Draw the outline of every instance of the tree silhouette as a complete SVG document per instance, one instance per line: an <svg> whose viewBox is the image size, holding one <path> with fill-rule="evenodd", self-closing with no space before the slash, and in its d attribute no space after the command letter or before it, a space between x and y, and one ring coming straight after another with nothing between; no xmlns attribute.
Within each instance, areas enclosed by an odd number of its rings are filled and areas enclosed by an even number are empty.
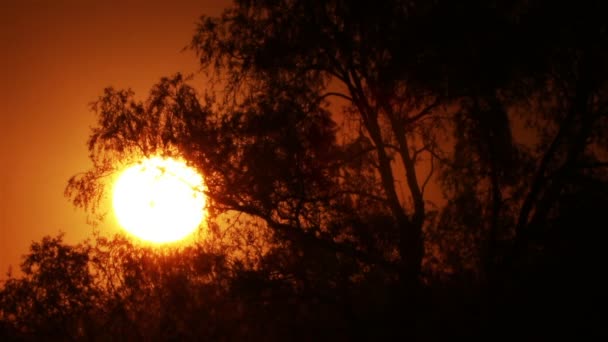
<svg viewBox="0 0 608 342"><path fill-rule="evenodd" d="M237 1L217 18L202 17L191 44L211 82L202 91L181 75L163 78L142 102L129 90L106 89L92 107L98 118L88 143L94 168L70 179L66 193L78 205L93 211L105 190L105 176L119 169L122 162L154 154L181 155L204 175L209 203L209 227L203 248L161 256L123 242L99 240L94 247L112 251L103 255L88 244L83 262L111 272L91 275L94 293L69 292L79 304L70 310L92 310L85 300L116 314L99 314L139 339L251 338L266 339L373 339L385 336L436 340L457 335L494 337L507 335L539 337L560 331L547 329L551 321L576 329L589 323L555 304L575 305L574 294L590 299L604 291L586 282L582 270L594 275L601 264L601 213L607 202L608 48L604 3L594 1L565 5L542 1L406 1L365 2L277 0L273 1ZM6 282L2 297L29 286L25 279ZM9 326L21 331L17 312L8 310ZM49 258L67 267L71 259L51 253ZM100 290L108 301L93 300ZM209 258L217 263L197 270ZM44 269L35 269L28 277L44 273Z"/></svg>
<svg viewBox="0 0 608 342"><path fill-rule="evenodd" d="M0 318L9 322L14 328L16 332L22 333L34 339L46 337L53 340L78 338L78 330L83 328L89 318L96 308L98 293L92 275L88 272L89 260L89 254L87 249L80 246L75 247L64 245L61 236L54 238L45 238L39 243L33 243L27 256L21 266L24 276L19 279L9 278L4 285L0 295Z"/></svg>

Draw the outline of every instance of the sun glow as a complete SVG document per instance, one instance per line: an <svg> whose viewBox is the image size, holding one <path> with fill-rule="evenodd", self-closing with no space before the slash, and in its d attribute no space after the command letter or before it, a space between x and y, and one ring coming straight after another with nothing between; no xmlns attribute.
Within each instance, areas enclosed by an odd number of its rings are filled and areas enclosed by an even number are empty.
<svg viewBox="0 0 608 342"><path fill-rule="evenodd" d="M202 176L183 162L169 158L154 157L140 162L127 168L119 177L114 186L113 201L114 212L119 223L126 231L142 240L155 243L169 243L184 239L198 228L203 218L205 201Z"/></svg>

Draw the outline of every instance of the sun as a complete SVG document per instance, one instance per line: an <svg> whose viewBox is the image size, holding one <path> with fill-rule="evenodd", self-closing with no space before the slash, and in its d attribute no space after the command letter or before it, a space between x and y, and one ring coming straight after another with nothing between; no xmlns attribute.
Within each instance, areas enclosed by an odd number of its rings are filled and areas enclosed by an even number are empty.
<svg viewBox="0 0 608 342"><path fill-rule="evenodd" d="M191 234L199 227L204 215L205 198L203 192L203 178L196 170L187 166L184 162L170 158L153 157L149 158L129 167L121 173L114 186L113 197L113 209L118 222L127 232L144 241L155 243L169 243L181 240Z"/></svg>

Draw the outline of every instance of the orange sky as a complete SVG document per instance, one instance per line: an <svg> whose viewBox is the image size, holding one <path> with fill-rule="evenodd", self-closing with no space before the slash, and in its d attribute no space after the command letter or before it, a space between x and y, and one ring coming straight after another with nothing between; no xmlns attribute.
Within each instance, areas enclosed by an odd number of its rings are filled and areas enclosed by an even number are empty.
<svg viewBox="0 0 608 342"><path fill-rule="evenodd" d="M85 170L89 165L85 143L94 120L93 113L89 111L88 104L98 96L106 86L130 87L143 96L159 78L179 71L187 73L196 71L196 59L191 52L180 52L192 37L197 19L201 14L218 15L228 1L196 0L155 1L104 0L0 0L0 74L2 78L0 93L0 273L1 280L11 264L16 269L31 242L64 230L68 242L79 241L91 233L92 228L86 224L86 214L72 206L63 193L68 178L77 172Z"/></svg>

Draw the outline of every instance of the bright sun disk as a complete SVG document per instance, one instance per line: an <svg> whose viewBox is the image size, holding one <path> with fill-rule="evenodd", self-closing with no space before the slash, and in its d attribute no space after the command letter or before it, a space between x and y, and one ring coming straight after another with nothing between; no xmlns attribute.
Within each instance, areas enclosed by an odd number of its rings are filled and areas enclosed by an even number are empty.
<svg viewBox="0 0 608 342"><path fill-rule="evenodd" d="M195 170L189 167L183 162L170 158L153 157L140 162L127 168L119 177L114 186L113 206L116 217L120 225L131 234L145 241L156 243L169 243L184 239L198 228L204 216L205 197L202 191L203 185L202 176Z"/></svg>

